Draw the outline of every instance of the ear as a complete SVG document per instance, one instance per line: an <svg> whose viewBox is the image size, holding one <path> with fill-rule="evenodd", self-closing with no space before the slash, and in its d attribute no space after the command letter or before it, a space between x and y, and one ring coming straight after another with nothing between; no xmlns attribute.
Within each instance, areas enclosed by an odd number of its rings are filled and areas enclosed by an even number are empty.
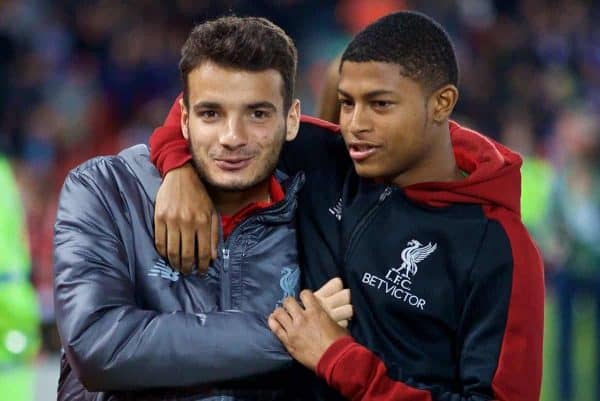
<svg viewBox="0 0 600 401"><path fill-rule="evenodd" d="M459 93L457 88L454 85L448 84L435 91L430 97L431 105L431 116L433 121L438 124L445 124L449 118L458 100Z"/></svg>
<svg viewBox="0 0 600 401"><path fill-rule="evenodd" d="M300 124L300 118L301 112L300 99L294 99L290 108L287 115L287 124L286 141L292 141L296 137L299 130Z"/></svg>
<svg viewBox="0 0 600 401"><path fill-rule="evenodd" d="M181 118L180 122L181 130L182 133L184 138L189 141L189 132L188 128L189 114L183 98L183 97L179 99L179 102L181 110Z"/></svg>

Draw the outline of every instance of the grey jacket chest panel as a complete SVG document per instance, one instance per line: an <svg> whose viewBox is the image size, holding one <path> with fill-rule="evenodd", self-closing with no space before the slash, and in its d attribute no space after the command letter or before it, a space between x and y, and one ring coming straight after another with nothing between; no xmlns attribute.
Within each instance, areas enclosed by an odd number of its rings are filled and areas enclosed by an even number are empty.
<svg viewBox="0 0 600 401"><path fill-rule="evenodd" d="M250 226L233 237L228 242L230 253L229 274L231 286L230 308L240 310L257 311L265 316L269 314L288 296L298 296L300 281L300 272L298 264L298 253L296 243L296 232L295 221L284 224L273 226Z"/></svg>
<svg viewBox="0 0 600 401"><path fill-rule="evenodd" d="M132 170L136 179L124 182L122 192L127 193L128 197L123 197L130 221L126 232L132 233L130 238L124 238L129 255L134 255L132 277L138 290L137 298L144 307L161 311L183 311L191 313L200 313L217 310L233 309L256 312L267 316L285 296L297 296L299 288L298 255L296 241L296 226L294 217L296 206L296 194L303 182L303 177L296 177L291 181L289 191L283 204L271 211L247 218L233 233L228 240L221 243L219 256L210 267L209 274L184 276L172 270L168 263L159 256L154 246L153 231L154 198L161 181L159 174L149 161L146 146L135 146L121 153L122 158L128 168ZM228 250L228 261L224 256L223 249Z"/></svg>

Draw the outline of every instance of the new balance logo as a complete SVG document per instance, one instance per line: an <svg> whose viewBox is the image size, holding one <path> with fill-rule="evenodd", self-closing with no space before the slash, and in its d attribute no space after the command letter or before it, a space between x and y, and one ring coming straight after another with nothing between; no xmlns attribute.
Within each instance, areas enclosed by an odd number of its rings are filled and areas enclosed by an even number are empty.
<svg viewBox="0 0 600 401"><path fill-rule="evenodd" d="M148 276L158 277L169 280L174 282L179 281L180 273L173 270L169 267L163 259L159 259L157 263L148 271Z"/></svg>
<svg viewBox="0 0 600 401"><path fill-rule="evenodd" d="M339 221L341 221L342 217L342 198L340 198L336 204L336 205L328 209L329 212Z"/></svg>

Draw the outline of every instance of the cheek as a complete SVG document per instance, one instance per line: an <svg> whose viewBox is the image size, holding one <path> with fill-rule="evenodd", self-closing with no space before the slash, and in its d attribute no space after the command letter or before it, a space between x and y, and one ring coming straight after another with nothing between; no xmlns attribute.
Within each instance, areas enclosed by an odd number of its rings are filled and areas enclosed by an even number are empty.
<svg viewBox="0 0 600 401"><path fill-rule="evenodd" d="M202 149L208 149L218 143L218 139L219 127L215 124L206 124L198 120L194 121L190 120L189 125L189 133L192 146L197 150Z"/></svg>
<svg viewBox="0 0 600 401"><path fill-rule="evenodd" d="M247 130L249 137L249 144L259 149L269 150L278 145L283 138L285 138L285 124L273 125L249 127Z"/></svg>
<svg viewBox="0 0 600 401"><path fill-rule="evenodd" d="M341 110L339 116L339 123L341 131L343 132L347 131L347 128L350 122L352 115L352 114L343 110Z"/></svg>
<svg viewBox="0 0 600 401"><path fill-rule="evenodd" d="M392 139L391 145L406 147L410 147L415 145L423 140L422 135L425 122L425 114L423 109L412 107L400 108L396 113L381 121L381 129L386 131Z"/></svg>

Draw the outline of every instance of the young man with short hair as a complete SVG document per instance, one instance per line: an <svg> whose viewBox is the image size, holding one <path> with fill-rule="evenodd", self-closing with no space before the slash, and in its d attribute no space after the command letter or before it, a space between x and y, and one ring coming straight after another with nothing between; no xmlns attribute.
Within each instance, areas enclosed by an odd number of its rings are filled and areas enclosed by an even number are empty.
<svg viewBox="0 0 600 401"><path fill-rule="evenodd" d="M458 99L458 70L452 42L441 26L422 14L401 11L376 21L355 37L342 56L338 93L341 101L340 126L343 139L322 132L336 127L304 117L298 138L285 146L280 164L288 173L305 169L307 180L299 199L298 215L304 283L311 290L331 277L340 275L351 290L355 314L348 333L333 325L309 290L301 294L303 306L290 298L270 316L269 324L291 354L346 398L356 400L477 401L482 400L537 401L540 395L544 290L541 258L520 219L520 157L505 147L448 119ZM166 149L181 141L174 112L153 136L153 158L163 172L185 163L187 154ZM187 166L167 174L173 177L161 187L165 197L174 196L167 209L184 211L192 215L206 213L210 206L193 204L177 192L177 185L199 185ZM323 400L337 398L330 389L316 383L314 397ZM170 156L170 163L160 163Z"/></svg>
<svg viewBox="0 0 600 401"><path fill-rule="evenodd" d="M297 50L283 30L265 19L226 17L195 26L183 47L180 65L184 85L180 122L198 174L202 176L221 218L217 257L206 275L183 276L171 269L155 250L153 234L154 199L162 179L150 161L148 147L140 145L127 149L117 156L95 158L74 169L67 178L61 193L55 229L55 299L58 328L64 350L58 393L58 400L185 400L214 399L274 400L291 398L285 391L285 369L292 360L266 324L266 318L284 298L296 296L299 285L295 215L298 193L304 181L302 172L289 177L274 171L282 145L296 136L300 117L299 102L293 96ZM348 303L347 294L327 285L323 301L337 320L347 319L348 304L341 310L333 307ZM183 234L177 239L183 248L196 240Z"/></svg>

